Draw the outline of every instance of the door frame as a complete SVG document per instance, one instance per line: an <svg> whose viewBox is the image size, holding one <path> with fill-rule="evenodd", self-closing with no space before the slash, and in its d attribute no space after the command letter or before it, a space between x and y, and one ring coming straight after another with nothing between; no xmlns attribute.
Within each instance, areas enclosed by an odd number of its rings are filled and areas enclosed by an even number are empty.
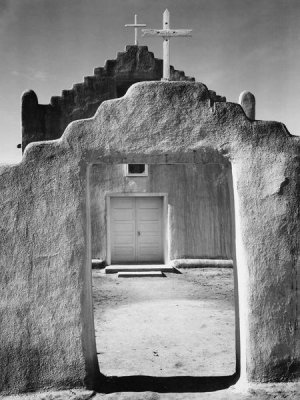
<svg viewBox="0 0 300 400"><path fill-rule="evenodd" d="M111 228L111 198L114 197L158 197L162 198L163 202L162 211L163 211L162 220L162 226L163 248L163 261L165 265L169 262L168 245L168 231L169 233L168 224L168 193L140 193L134 192L136 193L106 193L106 227L107 233L106 237L107 239L106 262L107 265L111 265L111 236L110 232Z"/></svg>

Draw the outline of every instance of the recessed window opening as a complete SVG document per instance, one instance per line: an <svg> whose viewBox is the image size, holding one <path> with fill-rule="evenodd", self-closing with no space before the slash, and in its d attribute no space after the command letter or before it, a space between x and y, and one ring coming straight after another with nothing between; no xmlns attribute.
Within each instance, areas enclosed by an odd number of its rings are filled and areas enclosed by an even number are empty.
<svg viewBox="0 0 300 400"><path fill-rule="evenodd" d="M125 175L128 176L148 176L148 165L144 164L126 164L125 167Z"/></svg>
<svg viewBox="0 0 300 400"><path fill-rule="evenodd" d="M90 191L92 244L94 317L97 354L101 373L107 377L128 377L129 386L134 391L136 385L140 385L143 376L160 377L163 391L175 391L173 376L183 392L195 385L195 391L200 391L206 377L223 385L226 376L231 383L239 370L237 351L239 339L236 335L238 321L236 317L237 307L235 270L233 266L234 250L234 223L233 194L230 164L226 161L222 162L206 164L149 164L147 180L143 184L143 191L129 180L124 183L124 165L96 164L92 166L89 181ZM147 262L130 262L138 254ZM166 254L158 264L156 258L157 254ZM152 389L141 384L139 391ZM159 241L166 243L161 247L155 247Z"/></svg>

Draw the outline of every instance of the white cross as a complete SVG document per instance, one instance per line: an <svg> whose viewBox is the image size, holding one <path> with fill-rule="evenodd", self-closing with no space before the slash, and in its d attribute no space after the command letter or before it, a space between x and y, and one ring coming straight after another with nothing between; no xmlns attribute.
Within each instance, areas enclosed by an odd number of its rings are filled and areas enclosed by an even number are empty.
<svg viewBox="0 0 300 400"><path fill-rule="evenodd" d="M133 27L135 30L135 44L137 47L138 43L138 28L145 27L148 25L144 24L138 24L137 21L137 16L135 13L134 20L134 24L126 24L125 27Z"/></svg>
<svg viewBox="0 0 300 400"><path fill-rule="evenodd" d="M192 30L188 29L170 29L170 12L166 9L163 15L163 30L147 29L142 29L143 36L159 36L164 38L163 47L163 76L162 80L170 81L170 58L169 41L171 37L188 37L192 36L191 34Z"/></svg>

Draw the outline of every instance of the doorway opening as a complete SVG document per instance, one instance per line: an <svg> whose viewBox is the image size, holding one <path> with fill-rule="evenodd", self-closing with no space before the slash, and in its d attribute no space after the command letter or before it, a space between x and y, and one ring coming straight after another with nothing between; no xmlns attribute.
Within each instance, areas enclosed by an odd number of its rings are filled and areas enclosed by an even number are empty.
<svg viewBox="0 0 300 400"><path fill-rule="evenodd" d="M148 390L167 391L201 391L226 387L236 381L239 373L239 340L236 267L234 261L230 268L218 267L219 263L213 264L213 260L235 259L234 250L234 218L233 195L230 164L224 161L224 165L210 163L205 165L187 164L148 164L149 176L130 182L124 174L124 164L112 165L97 165L90 175L90 207L101 205L101 211L98 215L105 227L91 215L92 234L95 226L102 226L99 235L103 240L106 253L102 268L92 270L96 344L100 370L105 378L104 391ZM126 279L106 272L104 266L111 264L171 264L175 260L183 260L175 272L165 272L163 277L133 277ZM151 236L159 243L165 241L165 246L150 247L150 252L146 253L138 239L143 235L147 239ZM209 258L211 267L203 267L199 261ZM148 229L142 231L145 220ZM92 247L96 239L92 236ZM161 181L153 182L159 176ZM99 190L99 178L102 182Z"/></svg>

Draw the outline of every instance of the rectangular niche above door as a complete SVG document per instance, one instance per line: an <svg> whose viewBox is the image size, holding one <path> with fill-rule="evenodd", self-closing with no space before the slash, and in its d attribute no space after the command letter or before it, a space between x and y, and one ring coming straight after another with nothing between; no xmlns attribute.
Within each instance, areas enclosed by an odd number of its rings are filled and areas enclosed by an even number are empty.
<svg viewBox="0 0 300 400"><path fill-rule="evenodd" d="M126 164L124 165L125 169L125 176L132 177L143 177L148 176L148 165L146 164Z"/></svg>

